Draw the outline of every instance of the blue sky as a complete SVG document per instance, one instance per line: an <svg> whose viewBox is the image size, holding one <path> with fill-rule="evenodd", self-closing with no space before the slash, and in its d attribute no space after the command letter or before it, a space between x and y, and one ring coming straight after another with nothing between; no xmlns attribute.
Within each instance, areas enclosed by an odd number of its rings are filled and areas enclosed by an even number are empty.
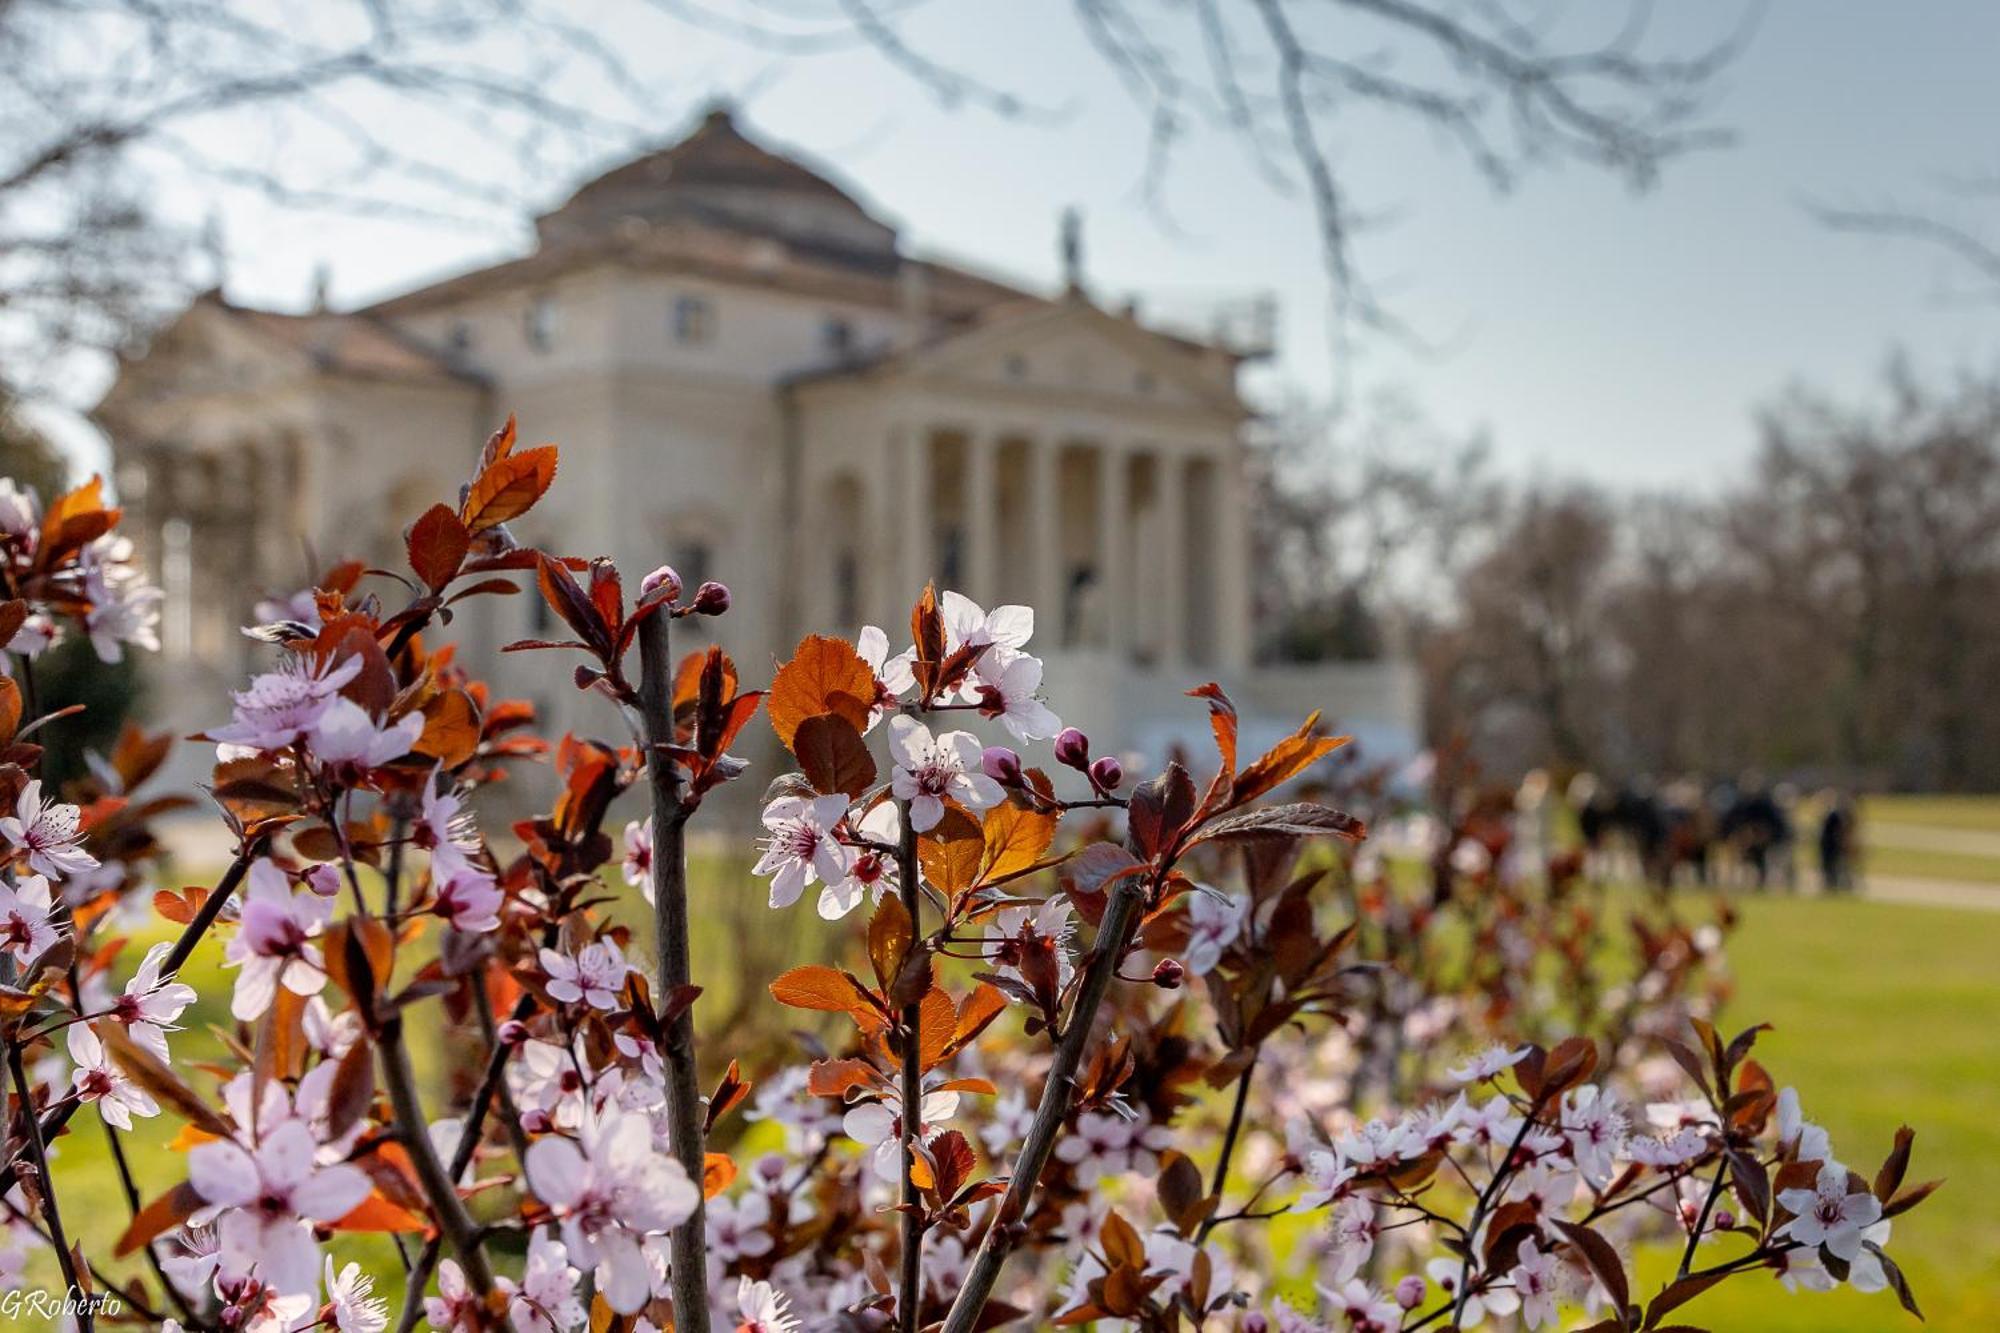
<svg viewBox="0 0 2000 1333"><path fill-rule="evenodd" d="M1400 386L1450 429L1491 428L1499 464L1516 475L1584 475L1624 485L1703 489L1740 473L1755 443L1754 409L1795 380L1865 396L1892 346L1908 348L1920 367L1992 366L2000 352L2000 307L1968 300L1969 278L1925 249L1826 231L1802 205L1926 201L1938 176L2000 168L2000 6L1979 0L1906 6L1847 0L1774 0L1745 54L1718 86L1713 119L1737 131L1735 146L1682 159L1645 195L1581 166L1541 171L1501 198L1425 130L1367 115L1333 124L1327 142L1360 206L1394 217L1362 237L1358 256L1401 316L1442 347L1430 353L1373 340L1356 348L1351 384ZM1062 110L1053 124L943 107L925 90L863 51L785 62L672 27L610 34L623 45L659 54L662 139L708 96L734 95L752 132L815 156L904 228L907 242L1041 283L1055 281L1057 214L1067 204L1085 210L1088 273L1106 298L1136 290L1157 308L1272 290L1283 299L1282 356L1267 375L1325 394L1336 381L1323 276L1308 205L1265 186L1226 137L1197 129L1186 142L1164 192L1172 224L1164 225L1138 194L1146 121L1090 50L1065 0L1013 0L1004 6L940 2L915 12L905 30L912 42ZM525 225L473 232L355 220L281 218L241 199L223 208L235 298L298 306L319 263L330 265L336 301L362 300L526 247ZM1734 27L1741 5L1688 0L1661 8L1658 51L1696 49ZM575 182L562 173L528 187L547 206Z"/></svg>

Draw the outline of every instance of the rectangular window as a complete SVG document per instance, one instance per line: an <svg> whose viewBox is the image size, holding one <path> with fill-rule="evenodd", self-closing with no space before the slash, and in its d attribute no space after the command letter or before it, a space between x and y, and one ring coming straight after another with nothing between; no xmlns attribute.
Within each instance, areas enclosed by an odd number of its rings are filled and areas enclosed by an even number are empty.
<svg viewBox="0 0 2000 1333"><path fill-rule="evenodd" d="M675 342L691 346L706 345L713 340L715 332L715 317L713 307L705 297L684 295L676 298L672 309L671 328Z"/></svg>

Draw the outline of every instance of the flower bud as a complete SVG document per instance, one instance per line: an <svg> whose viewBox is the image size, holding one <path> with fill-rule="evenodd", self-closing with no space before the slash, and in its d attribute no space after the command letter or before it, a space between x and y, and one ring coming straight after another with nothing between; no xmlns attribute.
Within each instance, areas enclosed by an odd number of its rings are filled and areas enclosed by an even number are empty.
<svg viewBox="0 0 2000 1333"><path fill-rule="evenodd" d="M1185 969L1182 963L1175 959L1169 958L1161 960L1156 966L1152 976L1152 983L1163 990L1176 990L1183 985L1185 978Z"/></svg>
<svg viewBox="0 0 2000 1333"><path fill-rule="evenodd" d="M1268 1318L1261 1312L1253 1311L1244 1315L1239 1324L1240 1333L1269 1333L1270 1326Z"/></svg>
<svg viewBox="0 0 2000 1333"><path fill-rule="evenodd" d="M1075 727L1067 727L1057 737L1053 746L1055 758L1064 765L1079 770L1085 770L1090 762L1088 737Z"/></svg>
<svg viewBox="0 0 2000 1333"><path fill-rule="evenodd" d="M1727 1208L1718 1208L1713 1215L1712 1228L1717 1231L1726 1231L1734 1228L1736 1220L1732 1211Z"/></svg>
<svg viewBox="0 0 2000 1333"><path fill-rule="evenodd" d="M526 1024L518 1020L509 1019L499 1025L495 1032L496 1040L504 1047L516 1047L528 1040L530 1033Z"/></svg>
<svg viewBox="0 0 2000 1333"><path fill-rule="evenodd" d="M649 597L659 591L669 601L678 599L682 591L682 582L677 572L670 565L662 565L645 576L641 583L640 592L642 597Z"/></svg>
<svg viewBox="0 0 2000 1333"><path fill-rule="evenodd" d="M1016 751L1004 746L989 746L983 752L981 762L982 771L990 778L1004 787L1020 787L1025 780L1021 757Z"/></svg>
<svg viewBox="0 0 2000 1333"><path fill-rule="evenodd" d="M341 882L339 874L332 865L322 864L311 868L304 876L307 887L318 896L330 898L337 897L341 891Z"/></svg>
<svg viewBox="0 0 2000 1333"><path fill-rule="evenodd" d="M1394 1294L1396 1302L1403 1310L1408 1311L1416 1309L1424 1299L1426 1291L1426 1282L1423 1277L1412 1274L1404 1277L1397 1284Z"/></svg>
<svg viewBox="0 0 2000 1333"><path fill-rule="evenodd" d="M691 610L697 615L719 616L730 610L731 596L727 587L719 582L709 581L702 584L697 590Z"/></svg>
<svg viewBox="0 0 2000 1333"><path fill-rule="evenodd" d="M1095 788L1102 792L1108 793L1114 791L1122 784L1124 777L1122 766L1115 757L1108 755L1097 758L1090 766L1088 772L1089 778Z"/></svg>

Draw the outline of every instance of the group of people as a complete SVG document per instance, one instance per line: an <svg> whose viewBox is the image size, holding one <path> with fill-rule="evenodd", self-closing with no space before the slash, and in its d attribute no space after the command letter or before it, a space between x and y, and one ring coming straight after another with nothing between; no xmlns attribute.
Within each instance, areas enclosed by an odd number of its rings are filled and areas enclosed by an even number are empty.
<svg viewBox="0 0 2000 1333"><path fill-rule="evenodd" d="M1770 784L1757 777L1706 782L1689 776L1660 784L1644 778L1613 784L1584 772L1571 780L1561 795L1593 875L1605 878L1639 878L1662 886L1683 882L1797 891L1801 881L1800 838L1809 837L1821 884L1826 892L1850 892L1856 885L1858 823L1854 801L1846 792L1830 788L1808 797L1788 783ZM1544 825L1557 814L1547 779L1533 779L1522 788Z"/></svg>

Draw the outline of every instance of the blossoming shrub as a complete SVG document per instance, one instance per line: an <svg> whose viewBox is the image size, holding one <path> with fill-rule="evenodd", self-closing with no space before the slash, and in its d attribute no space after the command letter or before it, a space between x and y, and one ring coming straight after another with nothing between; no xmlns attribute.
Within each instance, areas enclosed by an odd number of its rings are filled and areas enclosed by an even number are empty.
<svg viewBox="0 0 2000 1333"><path fill-rule="evenodd" d="M1870 1179L1853 1172L1752 1054L1757 1029L1726 1037L1712 1025L1716 932L1663 917L1633 921L1636 966L1607 979L1599 914L1559 872L1540 888L1469 855L1420 902L1365 851L1362 820L1305 793L1367 796L1370 779L1312 719L1261 756L1239 754L1236 710L1216 684L1191 690L1215 750L1138 780L1043 702L1032 611L923 590L901 649L884 630L806 639L758 692L718 648L672 657L674 621L729 611L728 590L656 569L629 595L612 565L519 547L506 529L554 480L555 448L516 450L512 422L488 443L456 504L436 504L406 530L409 575L342 565L252 630L277 660L235 695L209 790L236 854L213 887L155 888L149 823L173 802L138 796L167 742L132 730L83 787L57 798L38 783L33 657L60 633L148 643L154 595L136 584L94 485L50 503L0 492L10 678L0 678L3 1037L8 1061L7 1268L51 1245L80 1328L111 1318L104 1293L155 1327L216 1330L604 1330L985 1329L1003 1324L1405 1330L1587 1323L1593 1330L1688 1329L1703 1291L1733 1276L1909 1292L1886 1249L1891 1223L1932 1188L1906 1185L1908 1130ZM800 1033L794 1066L743 1072L720 1031L697 1048L685 833L711 792L746 773L734 749L761 710L796 766L769 783L755 868L773 907L851 923L851 947L763 980ZM492 696L445 641L457 606L528 583L569 635L511 648L561 652L619 740L535 738L528 706ZM81 1114L101 1118L135 1208L113 1254L72 1246L49 1145ZM198 996L176 974L217 942L233 979L226 1058L194 1071L174 1056L177 1024ZM546 761L560 780L552 808L516 824L510 856L479 831L468 798L522 763ZM476 1075L456 1099L418 1085L405 1036L410 1023L443 1026ZM162 1114L180 1123L169 1157L133 1164L118 1133ZM129 969L120 923L136 903L179 928ZM1678 1261L1663 1287L1637 1289L1629 1256L1645 1243L1670 1244ZM389 1233L401 1264L366 1272L344 1249L355 1233ZM630 790L650 811L613 836L611 807ZM612 909L637 896L651 908L650 932Z"/></svg>

